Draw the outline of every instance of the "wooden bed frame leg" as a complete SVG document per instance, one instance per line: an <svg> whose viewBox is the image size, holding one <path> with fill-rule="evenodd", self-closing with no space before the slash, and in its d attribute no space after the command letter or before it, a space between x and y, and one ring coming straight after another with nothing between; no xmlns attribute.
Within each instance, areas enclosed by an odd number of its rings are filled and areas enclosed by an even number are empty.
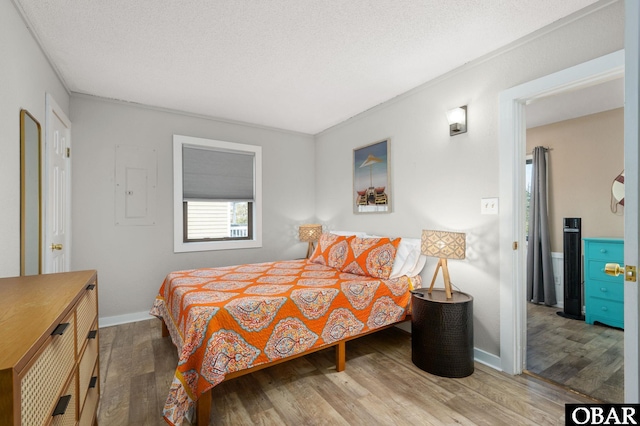
<svg viewBox="0 0 640 426"><path fill-rule="evenodd" d="M346 344L343 340L336 345L336 371L340 372L345 370L346 358Z"/></svg>
<svg viewBox="0 0 640 426"><path fill-rule="evenodd" d="M197 426L208 426L209 422L211 405L212 401L212 391L211 389L201 394L201 395L196 402L196 421Z"/></svg>
<svg viewBox="0 0 640 426"><path fill-rule="evenodd" d="M166 325L165 321L161 319L162 329L161 334L163 338L169 336L169 331L167 326Z"/></svg>

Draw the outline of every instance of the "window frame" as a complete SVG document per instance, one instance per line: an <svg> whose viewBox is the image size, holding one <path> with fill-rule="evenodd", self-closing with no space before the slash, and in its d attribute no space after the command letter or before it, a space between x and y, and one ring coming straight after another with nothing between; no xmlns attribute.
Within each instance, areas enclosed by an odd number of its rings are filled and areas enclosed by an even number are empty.
<svg viewBox="0 0 640 426"><path fill-rule="evenodd" d="M527 192L531 193L530 192L530 187L532 184L532 170L528 171L528 165L532 165L533 155L528 153L525 158L525 190L525 204L524 208L525 216L524 226L525 230L525 242L528 247L529 228L530 206L530 200L527 199Z"/></svg>
<svg viewBox="0 0 640 426"><path fill-rule="evenodd" d="M524 211L525 217L524 222L525 238L525 242L528 246L529 229L530 207L530 200L526 200L526 194L528 190L531 190L527 187L527 183L530 183L532 187L532 180L533 168L531 168L530 172L530 176L527 167L529 164L533 167L533 150L531 153L527 153L525 157L525 166L524 170L525 174L525 190L524 188L525 196L525 200ZM547 214L549 214L549 205L550 207L549 198L549 167L547 166L546 172L547 194ZM545 153L545 159L548 165L548 156L550 154L547 150Z"/></svg>
<svg viewBox="0 0 640 426"><path fill-rule="evenodd" d="M174 197L173 201L174 207L174 253L254 248L262 247L262 148L259 146L179 135L173 135L173 183ZM220 150L246 152L254 155L254 198L251 212L253 223L252 238L199 241L184 241L184 234L185 224L183 200L183 160L182 155L184 146Z"/></svg>

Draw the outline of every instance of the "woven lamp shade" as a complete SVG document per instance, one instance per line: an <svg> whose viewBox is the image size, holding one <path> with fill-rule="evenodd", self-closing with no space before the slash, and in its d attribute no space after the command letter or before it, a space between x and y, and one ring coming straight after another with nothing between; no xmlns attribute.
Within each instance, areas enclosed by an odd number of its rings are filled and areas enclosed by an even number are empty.
<svg viewBox="0 0 640 426"><path fill-rule="evenodd" d="M300 225L299 230L299 240L305 242L317 242L322 234L322 225L318 224L303 224L305 225Z"/></svg>
<svg viewBox="0 0 640 426"><path fill-rule="evenodd" d="M422 254L433 257L448 259L465 259L466 246L464 233L451 232L445 231L423 230L421 242L421 250Z"/></svg>

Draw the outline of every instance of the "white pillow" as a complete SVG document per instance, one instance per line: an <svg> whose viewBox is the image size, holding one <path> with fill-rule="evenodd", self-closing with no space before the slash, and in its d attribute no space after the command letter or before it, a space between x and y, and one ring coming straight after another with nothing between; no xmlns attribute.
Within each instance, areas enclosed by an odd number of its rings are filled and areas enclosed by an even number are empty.
<svg viewBox="0 0 640 426"><path fill-rule="evenodd" d="M404 275L411 277L418 275L426 263L426 256L421 254L421 239L401 238L401 240L397 250L392 271L389 278L391 279L398 278Z"/></svg>
<svg viewBox="0 0 640 426"><path fill-rule="evenodd" d="M419 258L413 269L408 273L406 275L410 277L413 277L419 275L423 269L426 263L426 256L422 254L420 254Z"/></svg>
<svg viewBox="0 0 640 426"><path fill-rule="evenodd" d="M365 237L368 235L364 232L354 231L336 231L333 230L328 232L335 235L344 236L350 236L354 235L360 238Z"/></svg>

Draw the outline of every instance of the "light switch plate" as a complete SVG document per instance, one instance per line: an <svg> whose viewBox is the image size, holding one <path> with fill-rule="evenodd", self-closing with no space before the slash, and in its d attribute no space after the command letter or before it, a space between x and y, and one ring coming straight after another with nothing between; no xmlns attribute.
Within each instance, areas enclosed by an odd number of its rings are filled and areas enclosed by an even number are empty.
<svg viewBox="0 0 640 426"><path fill-rule="evenodd" d="M498 206L499 208L498 198L482 198L481 201L481 214L498 214Z"/></svg>

